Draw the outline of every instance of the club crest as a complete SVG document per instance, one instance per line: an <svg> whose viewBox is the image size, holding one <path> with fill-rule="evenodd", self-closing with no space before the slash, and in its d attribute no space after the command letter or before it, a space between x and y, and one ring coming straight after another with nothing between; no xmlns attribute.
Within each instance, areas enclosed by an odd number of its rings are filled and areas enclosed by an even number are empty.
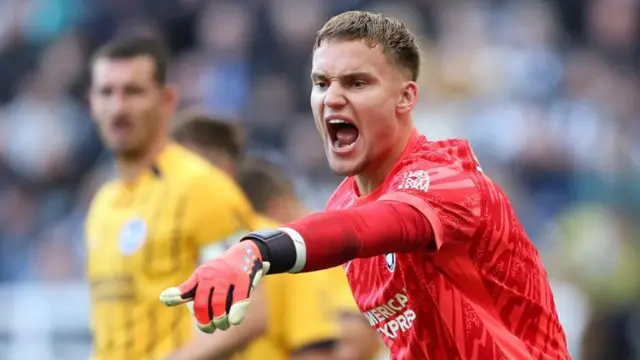
<svg viewBox="0 0 640 360"><path fill-rule="evenodd" d="M147 235L147 226L143 219L136 217L126 222L121 228L119 242L119 249L122 254L127 255L133 254L139 250L146 241Z"/></svg>
<svg viewBox="0 0 640 360"><path fill-rule="evenodd" d="M395 270L396 266L396 255L393 253L387 253L389 254L385 254L385 260L387 268L390 272L393 272Z"/></svg>

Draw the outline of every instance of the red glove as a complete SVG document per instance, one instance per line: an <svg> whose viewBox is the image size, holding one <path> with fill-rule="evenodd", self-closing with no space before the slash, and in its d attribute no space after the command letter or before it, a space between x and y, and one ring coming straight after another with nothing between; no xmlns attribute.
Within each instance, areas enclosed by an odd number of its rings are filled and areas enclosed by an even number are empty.
<svg viewBox="0 0 640 360"><path fill-rule="evenodd" d="M168 288L161 293L160 299L166 306L173 306L193 301L193 308L198 327L202 331L206 333L212 333L217 329L226 330L232 325L238 325L243 321L249 302L249 298L252 291L269 269L269 262L263 262L257 245L252 241L243 241L228 249L221 257L212 260L198 267L189 279L177 287Z"/></svg>

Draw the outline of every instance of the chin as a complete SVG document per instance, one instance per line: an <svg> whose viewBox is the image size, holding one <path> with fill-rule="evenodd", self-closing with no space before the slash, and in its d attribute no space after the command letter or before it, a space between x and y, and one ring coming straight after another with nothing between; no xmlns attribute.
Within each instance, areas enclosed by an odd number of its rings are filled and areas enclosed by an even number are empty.
<svg viewBox="0 0 640 360"><path fill-rule="evenodd" d="M144 154L144 150L136 147L116 146L111 148L111 151L115 157L126 159L135 159L140 158Z"/></svg>
<svg viewBox="0 0 640 360"><path fill-rule="evenodd" d="M343 159L329 158L328 160L330 169L337 175L347 177L356 175L362 171L363 167L362 161L355 160L349 159Z"/></svg>

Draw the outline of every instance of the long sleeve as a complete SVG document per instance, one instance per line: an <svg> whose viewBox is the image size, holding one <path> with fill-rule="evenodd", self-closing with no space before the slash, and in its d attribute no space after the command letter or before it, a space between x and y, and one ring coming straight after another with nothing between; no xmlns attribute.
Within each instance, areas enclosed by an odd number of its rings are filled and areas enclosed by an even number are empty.
<svg viewBox="0 0 640 360"><path fill-rule="evenodd" d="M305 264L302 271L310 271L328 268L342 264L355 258L364 258L389 253L409 252L428 247L433 241L433 232L429 222L424 214L409 204L392 201L379 201L356 208L318 213L305 217L286 225L286 228L293 229L300 235L305 247Z"/></svg>

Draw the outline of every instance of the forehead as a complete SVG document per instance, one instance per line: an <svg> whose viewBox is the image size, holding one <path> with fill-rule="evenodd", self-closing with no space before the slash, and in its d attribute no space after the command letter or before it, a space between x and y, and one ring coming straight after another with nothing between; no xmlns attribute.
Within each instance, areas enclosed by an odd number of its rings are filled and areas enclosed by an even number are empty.
<svg viewBox="0 0 640 360"><path fill-rule="evenodd" d="M324 41L315 51L313 55L313 63L312 67L314 73L320 73L332 76L337 76L341 74L356 72L366 72L381 75L394 70L391 64L387 57L382 51L380 46L370 47L363 41L358 40L346 41Z"/></svg>
<svg viewBox="0 0 640 360"><path fill-rule="evenodd" d="M94 82L99 83L118 83L135 81L138 82L146 82L155 80L153 77L155 69L155 65L152 59L147 56L138 56L133 58L123 59L99 58L94 63L92 69L92 77Z"/></svg>

